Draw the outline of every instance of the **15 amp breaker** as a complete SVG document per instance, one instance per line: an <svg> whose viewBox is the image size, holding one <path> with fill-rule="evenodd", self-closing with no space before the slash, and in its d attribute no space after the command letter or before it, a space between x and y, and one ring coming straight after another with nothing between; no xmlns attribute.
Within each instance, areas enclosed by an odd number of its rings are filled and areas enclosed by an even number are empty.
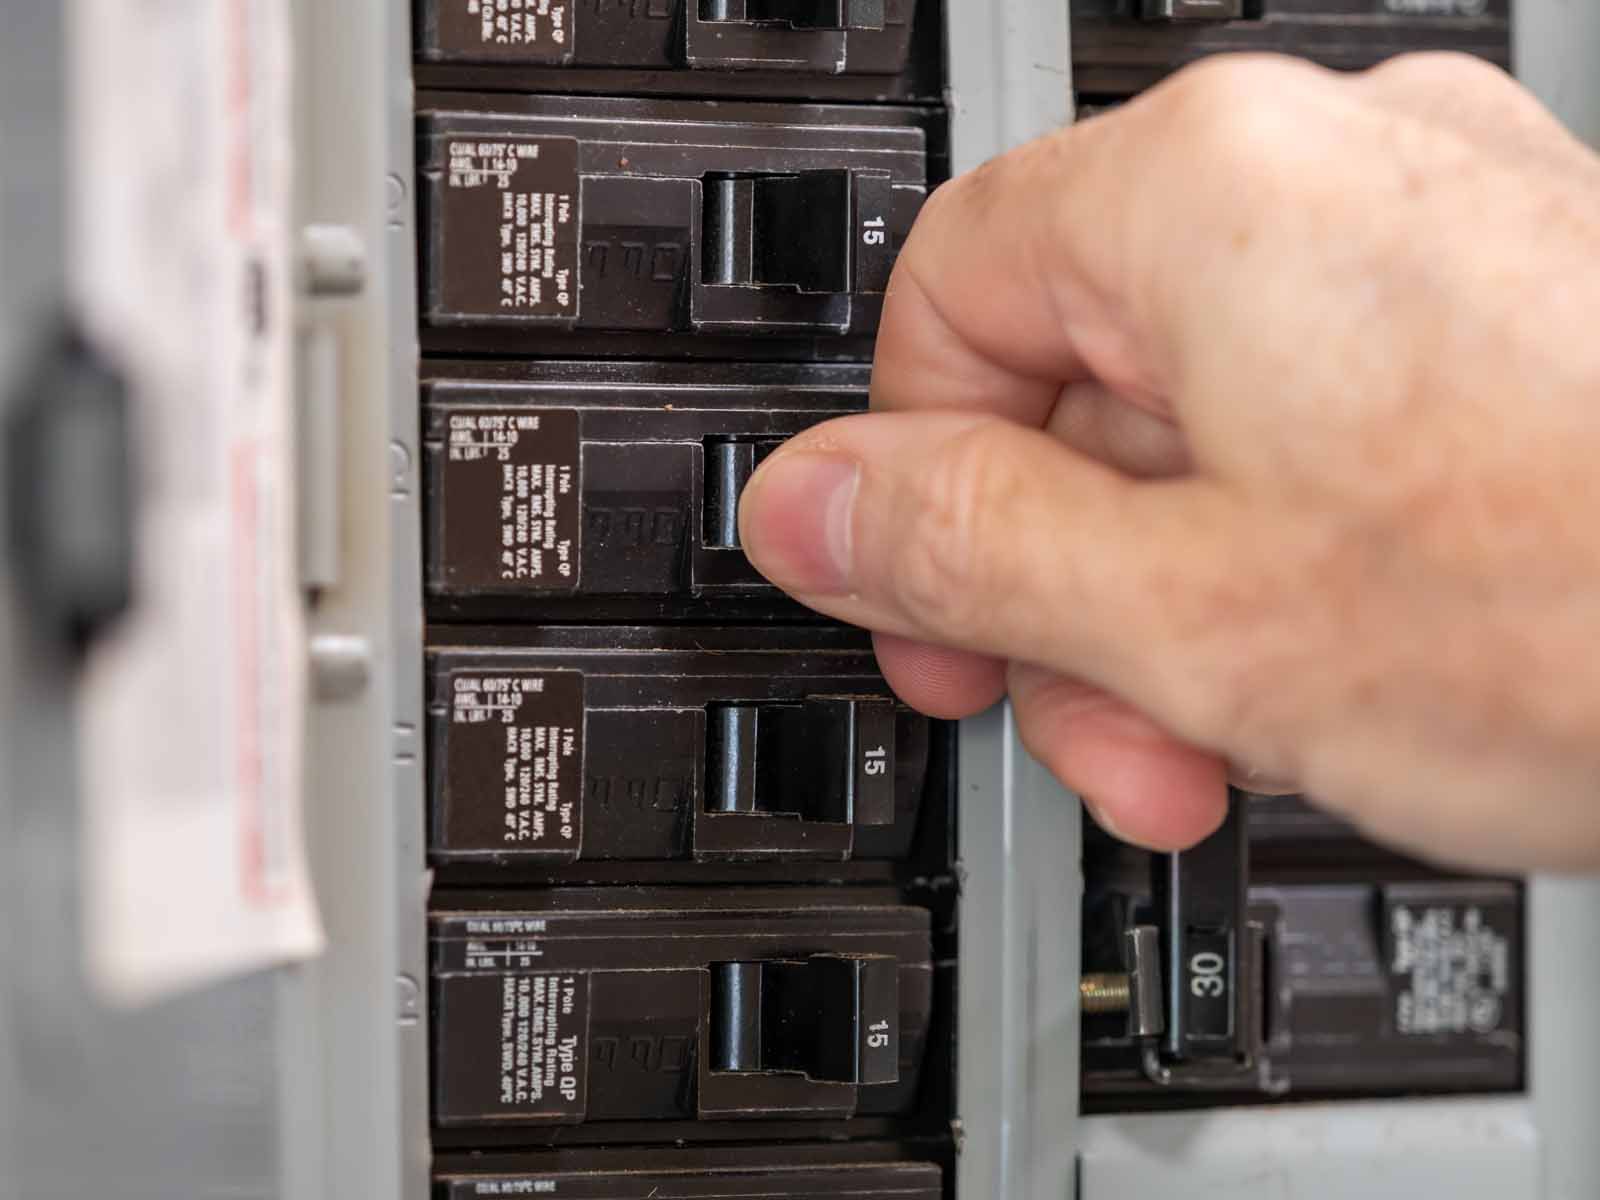
<svg viewBox="0 0 1600 1200"><path fill-rule="evenodd" d="M433 766L431 848L435 862L481 861L505 868L597 861L737 861L885 859L932 856L935 868L945 852L938 813L949 785L947 728L898 704L882 678L865 639L829 628L712 629L597 627L507 631L506 644L438 645L430 652L430 751Z"/></svg>
<svg viewBox="0 0 1600 1200"><path fill-rule="evenodd" d="M419 167L424 187L422 317L431 326L497 329L518 334L521 354L537 348L524 334L566 330L616 333L832 336L874 333L894 260L926 195L928 146L920 115L908 109L500 96L487 111L471 97L437 94L420 120ZM432 343L443 347L457 340L440 334Z"/></svg>
<svg viewBox="0 0 1600 1200"><path fill-rule="evenodd" d="M879 1165L849 1164L820 1167L729 1167L675 1170L507 1171L502 1174L491 1169L440 1177L440 1200L470 1200L551 1194L578 1200L748 1200L755 1195L767 1200L817 1200L822 1197L845 1197L851 1200L943 1200L942 1173L937 1165L925 1163L889 1163Z"/></svg>
<svg viewBox="0 0 1600 1200"><path fill-rule="evenodd" d="M630 1130L642 1141L695 1139L697 1120L832 1119L914 1110L935 993L930 914L901 904L894 892L811 889L554 889L533 897L456 895L433 918L433 1016L437 1046L434 1117L443 1126L516 1123L529 1141L563 1141L567 1125L665 1121L665 1127Z"/></svg>
<svg viewBox="0 0 1600 1200"><path fill-rule="evenodd" d="M532 1152L445 1152L438 1159L436 1200L484 1200L552 1194L587 1200L816 1200L841 1196L850 1200L944 1200L946 1173L942 1162L915 1160L905 1144L860 1140L847 1142L787 1142L777 1145L661 1145L559 1148Z"/></svg>
<svg viewBox="0 0 1600 1200"><path fill-rule="evenodd" d="M599 4L577 0L422 0L418 7L418 51L423 61L578 67L804 72L825 75L895 75L905 70L910 51L914 0L629 0Z"/></svg>
<svg viewBox="0 0 1600 1200"><path fill-rule="evenodd" d="M427 577L430 611L452 620L508 618L536 602L541 616L595 616L627 611L623 601L649 602L633 612L728 618L730 601L762 614L799 615L747 562L738 532L738 499L755 466L783 441L824 420L866 409L870 367L852 364L585 363L487 364L447 361L427 364L423 387Z"/></svg>

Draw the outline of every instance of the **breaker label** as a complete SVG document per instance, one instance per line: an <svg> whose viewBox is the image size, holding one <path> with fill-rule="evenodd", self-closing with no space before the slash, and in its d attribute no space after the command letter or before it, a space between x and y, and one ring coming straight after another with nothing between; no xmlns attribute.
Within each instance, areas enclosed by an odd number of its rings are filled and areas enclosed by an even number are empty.
<svg viewBox="0 0 1600 1200"><path fill-rule="evenodd" d="M582 846L584 679L579 671L544 672L462 672L451 675L443 811L439 816L438 838L446 852L534 855L559 861L576 861Z"/></svg>
<svg viewBox="0 0 1600 1200"><path fill-rule="evenodd" d="M499 1102L502 1109L523 1115L582 1116L586 1107L587 1069L588 974L570 974L507 975L498 980L501 993L499 1020Z"/></svg>
<svg viewBox="0 0 1600 1200"><path fill-rule="evenodd" d="M447 141L448 162L443 182L439 242L443 276L438 285L442 306L451 313L482 318L574 318L578 317L580 196L577 139L560 137L484 140L456 137Z"/></svg>
<svg viewBox="0 0 1600 1200"><path fill-rule="evenodd" d="M513 1197L558 1194L558 1180L550 1178L509 1178L476 1181L471 1184L471 1195L481 1197Z"/></svg>
<svg viewBox="0 0 1600 1200"><path fill-rule="evenodd" d="M520 957L513 949L495 974L452 978L440 984L440 1069L437 1077L439 1116L455 1120L542 1119L560 1122L581 1122L587 1110L590 976L586 971L519 973L513 965Z"/></svg>
<svg viewBox="0 0 1600 1200"><path fill-rule="evenodd" d="M1389 912L1390 971L1395 980L1395 1028L1400 1035L1486 1035L1498 1031L1505 1019L1512 972L1510 939L1494 926L1483 908L1475 906L1393 904Z"/></svg>
<svg viewBox="0 0 1600 1200"><path fill-rule="evenodd" d="M448 416L442 476L441 558L445 580L455 588L522 593L571 593L580 582L581 514L580 417L574 410L550 410L533 413L486 409L453 410Z"/></svg>
<svg viewBox="0 0 1600 1200"><path fill-rule="evenodd" d="M476 60L511 61L544 64L562 64L571 61L573 50L574 0L429 0L428 10L433 20L433 49L446 57Z"/></svg>
<svg viewBox="0 0 1600 1200"><path fill-rule="evenodd" d="M1490 6L1489 0L1380 0L1379 11L1384 14L1406 16L1479 18L1488 14Z"/></svg>

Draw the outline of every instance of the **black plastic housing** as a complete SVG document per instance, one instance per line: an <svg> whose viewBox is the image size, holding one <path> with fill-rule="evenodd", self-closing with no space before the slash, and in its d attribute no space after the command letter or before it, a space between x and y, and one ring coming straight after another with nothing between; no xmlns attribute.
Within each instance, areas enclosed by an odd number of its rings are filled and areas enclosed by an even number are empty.
<svg viewBox="0 0 1600 1200"><path fill-rule="evenodd" d="M759 77L770 87L774 77L851 78L873 82L878 89L899 87L911 68L916 0L417 0L416 34L420 64L461 64L547 72L543 77L523 78L533 91L546 81L560 86L562 72L642 72L691 75L686 83L713 91L728 85L736 92L745 77ZM633 92L620 80L602 77L617 94Z"/></svg>
<svg viewBox="0 0 1600 1200"><path fill-rule="evenodd" d="M515 1125L528 1144L563 1142L570 1126L627 1123L629 1136L645 1141L695 1139L697 1121L831 1120L914 1111L935 994L930 913L901 904L895 891L859 889L556 889L521 895L455 894L437 904L431 923L434 1118L440 1126ZM766 995L738 993L726 984L732 967L766 974ZM729 1058L724 1049L753 1021L759 1054L752 1060Z"/></svg>
<svg viewBox="0 0 1600 1200"><path fill-rule="evenodd" d="M1278 868L1249 888L1248 918L1263 931L1265 955L1258 1005L1261 1027L1250 1040L1260 1047L1254 1082L1242 1076L1233 1087L1199 1091L1157 1087L1141 1072L1139 1049L1126 1038L1117 1015L1084 1018L1084 1104L1088 1111L1405 1095L1515 1092L1525 1086L1525 991L1522 888L1516 882L1446 878L1416 866L1397 868L1381 855L1368 865L1351 856L1339 867ZM1141 857L1120 852L1091 862L1086 917L1086 971L1119 971L1113 929L1144 918L1146 900L1137 894L1137 868L1118 870L1111 859Z"/></svg>
<svg viewBox="0 0 1600 1200"><path fill-rule="evenodd" d="M736 1145L618 1146L545 1149L521 1152L443 1153L434 1162L434 1200L470 1200L551 1194L591 1200L743 1200L754 1195L779 1200L812 1200L839 1195L854 1200L943 1200L945 1176L952 1162L951 1148L932 1139L912 1138L900 1140Z"/></svg>
<svg viewBox="0 0 1600 1200"><path fill-rule="evenodd" d="M419 128L422 319L433 331L423 348L529 354L583 353L561 335L593 334L610 354L640 338L719 337L743 344L758 336L847 341L874 333L893 261L927 193L927 117L913 109L504 95L486 98L439 92L426 97Z"/></svg>
<svg viewBox="0 0 1600 1200"><path fill-rule="evenodd" d="M551 867L610 862L712 864L915 860L926 876L947 872L948 729L897 704L879 673L865 636L829 627L706 628L594 626L491 631L462 627L438 628L428 654L431 857L442 865L475 865L502 878L546 879Z"/></svg>
<svg viewBox="0 0 1600 1200"><path fill-rule="evenodd" d="M1101 98L1132 95L1183 66L1210 55L1232 52L1273 52L1295 55L1336 69L1360 69L1409 51L1448 50L1472 54L1509 69L1511 56L1510 0L1244 0L1245 19L1222 21L1160 21L1139 19L1140 0L1071 0L1074 84L1081 96Z"/></svg>
<svg viewBox="0 0 1600 1200"><path fill-rule="evenodd" d="M597 1170L577 1172L552 1171L497 1174L481 1171L439 1179L436 1192L437 1200L468 1200L523 1195L554 1194L578 1200L745 1200L754 1194L772 1200L814 1200L818 1197L844 1197L848 1200L943 1200L943 1177L938 1165L919 1163L898 1163L881 1165L853 1164L817 1166L747 1167L676 1170Z"/></svg>
<svg viewBox="0 0 1600 1200"><path fill-rule="evenodd" d="M752 470L774 447L815 424L866 408L870 367L853 364L702 364L643 362L501 364L452 361L425 364L423 391L426 580L431 615L445 619L529 620L806 618L751 568L739 543L736 502Z"/></svg>

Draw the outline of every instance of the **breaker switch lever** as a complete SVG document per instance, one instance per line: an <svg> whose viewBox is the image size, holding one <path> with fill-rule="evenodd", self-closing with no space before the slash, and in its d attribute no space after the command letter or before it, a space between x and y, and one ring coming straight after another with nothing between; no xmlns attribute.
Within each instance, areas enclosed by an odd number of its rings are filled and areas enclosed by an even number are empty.
<svg viewBox="0 0 1600 1200"><path fill-rule="evenodd" d="M898 961L892 957L872 955L816 955L802 961L735 962L713 964L711 986L711 1070L722 1073L797 1073L815 1081L865 1086L897 1082L899 1073L899 996Z"/></svg>
<svg viewBox="0 0 1600 1200"><path fill-rule="evenodd" d="M818 822L872 826L893 824L895 806L895 703L887 698L812 698L798 705L731 705L712 709L709 736L709 812L725 814L765 814Z"/></svg>
<svg viewBox="0 0 1600 1200"><path fill-rule="evenodd" d="M703 546L709 550L742 550L738 524L738 505L740 497L756 468L781 442L774 440L752 441L728 441L710 440L705 449L705 485Z"/></svg>
<svg viewBox="0 0 1600 1200"><path fill-rule="evenodd" d="M1248 847L1244 800L1234 793L1223 826L1209 838L1186 852L1158 856L1154 864L1153 891L1162 934L1163 974L1169 994L1163 1053L1175 1060L1235 1057L1239 993L1248 985L1243 972L1248 875Z"/></svg>
<svg viewBox="0 0 1600 1200"><path fill-rule="evenodd" d="M848 171L823 170L779 175L715 175L705 178L704 281L711 285L783 289L812 294L843 294L853 290L852 185Z"/></svg>
<svg viewBox="0 0 1600 1200"><path fill-rule="evenodd" d="M1192 21L1222 21L1242 19L1245 15L1243 0L1140 0L1140 15L1146 20Z"/></svg>
<svg viewBox="0 0 1600 1200"><path fill-rule="evenodd" d="M886 0L701 0L702 20L717 22L784 23L797 30L884 30L886 22Z"/></svg>

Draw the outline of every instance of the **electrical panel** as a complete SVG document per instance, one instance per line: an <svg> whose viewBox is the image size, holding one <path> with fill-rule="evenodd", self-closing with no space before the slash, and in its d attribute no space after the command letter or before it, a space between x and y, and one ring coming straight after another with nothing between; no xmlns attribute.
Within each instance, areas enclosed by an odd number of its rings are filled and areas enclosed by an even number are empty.
<svg viewBox="0 0 1600 1200"><path fill-rule="evenodd" d="M956 1069L964 1054L956 997L985 981L963 977L963 903L958 731L899 704L877 671L868 639L804 612L757 576L739 544L738 497L760 462L790 436L867 405L872 343L897 253L948 165L947 10L930 0L416 0L414 30L421 597L429 620L423 656L430 1115L436 1194L447 1199L547 1193L601 1197L951 1197L962 1137L985 1136L982 1113L958 1111ZM1526 1086L1525 895L1517 880L1461 878L1384 851L1297 798L1234 794L1223 830L1183 855L1148 855L1085 828L1081 922L1081 1108L1091 1115L1422 1095L1514 1095ZM1276 50L1351 69L1408 49L1453 48L1509 63L1509 12L1504 0L1073 0L1072 65L1081 116L1119 104L1198 57L1226 50Z"/></svg>
<svg viewBox="0 0 1600 1200"><path fill-rule="evenodd" d="M1578 136L1600 140L1599 6L1546 0L346 0L168 0L127 18L114 0L0 0L0 139L29 170L0 173L0 411L13 434L0 457L0 500L12 535L0 554L0 773L0 862L17 903L1 906L0 1195L492 1200L545 1194L585 1200L1007 1200L1195 1196L1599 1196L1596 884L1455 874L1383 849L1301 798L1234 793L1224 829L1181 856L1134 851L1094 828L1023 746L1006 709L953 725L911 711L886 686L867 636L811 615L756 576L739 542L738 499L751 474L786 438L868 404L874 338L896 256L935 187L1026 138L1113 109L1207 54L1270 50L1353 70L1410 50L1459 50L1496 65L1516 68ZM195 411L233 411L240 382L294 403L294 513L278 525L248 487L231 498L274 536L299 522L298 631L260 644L306 672L303 702L255 714L305 728L305 763L272 753L256 766L305 784L303 812L253 802L193 864L281 861L303 842L327 951L146 1005L108 1005L88 971L96 813L83 768L105 741L83 717L96 682L80 656L109 628L139 625L151 589L125 586L150 481L127 467L128 422L202 360L179 294L215 298L223 328L293 340ZM187 291L137 285L148 327L87 305L108 276L79 217L166 217ZM147 697L176 735L188 728L191 689L174 684ZM150 139L85 139L106 113L165 132ZM215 260L224 216L242 273ZM240 218L271 192L274 229ZM263 573L223 573L246 602ZM104 149L139 150L108 174ZM210 656L216 678L248 667Z"/></svg>

